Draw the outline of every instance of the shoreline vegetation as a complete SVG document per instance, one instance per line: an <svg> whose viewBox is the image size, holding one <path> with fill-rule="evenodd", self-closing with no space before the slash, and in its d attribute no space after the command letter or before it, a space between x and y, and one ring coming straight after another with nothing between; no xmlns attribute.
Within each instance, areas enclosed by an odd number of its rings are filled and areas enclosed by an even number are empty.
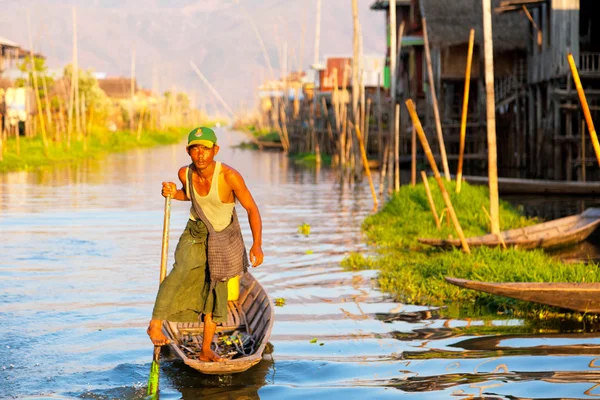
<svg viewBox="0 0 600 400"><path fill-rule="evenodd" d="M75 62L65 66L60 77L50 73L44 59L32 55L16 66L23 74L5 89L0 88L0 99L4 96L12 101L0 105L0 173L23 170L92 158L109 153L181 142L189 130L203 122L203 125L212 126L218 122L196 107L187 93L171 90L163 93L139 87L135 77L125 78L118 77L102 79L102 86L92 70L82 70Z"/></svg>
<svg viewBox="0 0 600 400"><path fill-rule="evenodd" d="M192 128L184 127L172 127L161 129L153 129L145 130L138 140L135 133L127 130L119 130L114 132L94 126L89 132L86 138L80 141L74 141L69 145L64 142L54 142L49 144L45 153L42 138L38 135L29 138L21 137L19 141L19 154L15 151L17 147L16 138L11 138L4 142L4 155L0 163L0 173L3 173L35 169L41 167L99 157L111 153L123 152L137 148L144 148L179 143Z"/></svg>
<svg viewBox="0 0 600 400"><path fill-rule="evenodd" d="M442 219L441 230L437 230L428 202L423 183L413 186L408 185L402 186L377 213L366 218L361 229L375 254L366 257L358 253L352 253L343 260L342 266L349 270L379 269L378 283L382 291L390 294L397 301L407 304L443 307L441 314L449 313L461 318L473 316L474 309L489 315L543 320L552 318L571 319L576 321L591 320L596 321L598 316L571 312L563 313L555 308L511 299L457 287L446 282L444 276L492 282L600 282L600 271L598 264L571 263L567 264L541 250L523 250L479 247L471 249L471 255L458 249L444 250L421 244L417 241L417 237L448 238L457 235L442 210L444 203L440 191L436 190L432 193L436 207ZM470 185L463 181L460 195L455 193L456 182L444 182L466 237L482 235L489 232L489 220L484 207L489 207L489 196L487 187ZM501 231L536 224L538 219L524 217L516 208L504 201L500 201L500 215ZM429 187L436 187L435 178L429 177Z"/></svg>

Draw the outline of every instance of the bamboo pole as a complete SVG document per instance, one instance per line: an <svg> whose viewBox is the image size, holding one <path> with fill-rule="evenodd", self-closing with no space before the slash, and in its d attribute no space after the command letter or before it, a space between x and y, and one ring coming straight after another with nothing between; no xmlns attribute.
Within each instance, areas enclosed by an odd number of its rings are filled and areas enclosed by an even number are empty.
<svg viewBox="0 0 600 400"><path fill-rule="evenodd" d="M131 63L131 68L130 91L130 115L129 126L130 132L132 135L134 131L135 119L135 108L134 104L135 94L135 77L136 51L135 47L132 48ZM138 140L139 142L139 137Z"/></svg>
<svg viewBox="0 0 600 400"><path fill-rule="evenodd" d="M442 194L446 207L449 211L455 229L459 237L463 249L466 253L470 253L470 250L459 222L453 207L448 193L445 187L429 145L418 116L413 101L409 98L405 103L411 117L412 121L420 140L425 153L429 161L430 165Z"/></svg>
<svg viewBox="0 0 600 400"><path fill-rule="evenodd" d="M47 83L46 75L44 75L42 81L44 92L44 100L46 111L46 115L48 126L49 132L53 130L53 122L51 113L51 109L49 99L49 95ZM55 140L57 140L57 129L54 129L55 136Z"/></svg>
<svg viewBox="0 0 600 400"><path fill-rule="evenodd" d="M586 150L585 129L585 121L582 121L581 140L581 155L582 181L585 182L586 180Z"/></svg>
<svg viewBox="0 0 600 400"><path fill-rule="evenodd" d="M412 126L411 133L411 183L413 187L416 186L416 179L417 181L416 173L417 167L416 169L417 164L416 162L417 152L416 131L414 127L415 126Z"/></svg>
<svg viewBox="0 0 600 400"><path fill-rule="evenodd" d="M600 166L600 147L594 125L584 91L583 89L575 62L571 53L570 52L567 56L573 78L578 94L581 105L585 118L587 125L588 131L590 135L592 143L599 164Z"/></svg>
<svg viewBox="0 0 600 400"><path fill-rule="evenodd" d="M433 106L436 130L439 143L440 151L444 173L446 180L450 181L451 179L447 158L439 112L434 78L433 74L430 50L427 31L426 19L422 17L422 26L425 49L426 60L430 91Z"/></svg>
<svg viewBox="0 0 600 400"><path fill-rule="evenodd" d="M80 104L79 95L79 78L78 55L77 35L76 26L76 9L77 8L73 7L73 71L72 71L74 78L74 97L75 127L77 140L80 141L81 139L80 110L79 106Z"/></svg>
<svg viewBox="0 0 600 400"><path fill-rule="evenodd" d="M464 150L465 146L466 124L467 119L471 72L471 68L474 40L474 30L473 27L470 31L469 42L465 75L465 80L463 100L460 134L459 155L456 182L456 193L460 193L461 188L463 165Z"/></svg>
<svg viewBox="0 0 600 400"><path fill-rule="evenodd" d="M380 173L380 183L379 192L380 196L382 196L384 192L384 184L386 176L389 154L389 143L386 143L383 150L382 165Z"/></svg>
<svg viewBox="0 0 600 400"><path fill-rule="evenodd" d="M35 94L38 117L40 124L43 145L44 147L44 154L48 157L48 141L47 139L41 101L38 88L37 76L37 72L35 66L35 62L33 52L33 45L31 33L30 20L29 10L27 13L27 21L29 37L30 53L30 63L32 75L33 85L34 90Z"/></svg>
<svg viewBox="0 0 600 400"><path fill-rule="evenodd" d="M360 91L359 72L359 61L360 53L359 55L360 48L359 44L358 9L358 0L352 0L353 30L353 49L352 72L352 110L354 122L356 127L360 127L360 116L358 108Z"/></svg>
<svg viewBox="0 0 600 400"><path fill-rule="evenodd" d="M400 161L399 163L400 156L399 152L400 138L400 104L395 104L395 108L394 141L394 189L397 193L400 189Z"/></svg>
<svg viewBox="0 0 600 400"><path fill-rule="evenodd" d="M498 238L503 248L504 249L508 248L507 247L505 243L501 232L498 232L496 235ZM482 205L482 208L491 225L491 216L488 212L484 205Z"/></svg>
<svg viewBox="0 0 600 400"><path fill-rule="evenodd" d="M366 153L362 136L359 126L354 126L354 127L359 144L362 159L364 166L365 173L367 176L374 203L374 207L373 210L376 211L378 206L377 194L376 193L369 167Z"/></svg>
<svg viewBox="0 0 600 400"><path fill-rule="evenodd" d="M427 177L425 171L421 170L421 175L426 193L430 207L431 210L435 221L436 227L439 231L441 229L441 225L440 220L438 216L431 192Z"/></svg>
<svg viewBox="0 0 600 400"><path fill-rule="evenodd" d="M391 122L396 120L395 110L397 109L396 104L396 96L397 92L396 85L396 62L397 58L396 54L397 48L397 40L396 29L397 25L396 0L389 0L389 26L388 33L390 37L390 97L391 99L389 125L389 140L391 147L393 144L393 152L392 167L388 170L390 183L388 190L392 190L392 184L395 191L399 191L399 185L396 185L395 179L395 165L398 160L395 159L396 155L396 145L395 141L396 133L396 124Z"/></svg>
<svg viewBox="0 0 600 400"><path fill-rule="evenodd" d="M486 110L486 118L488 146L488 178L490 197L491 233L497 233L500 231L499 226L499 209L498 186L497 159L496 131L494 87L493 50L492 26L491 15L491 7L490 0L482 0L483 12L484 53L485 65Z"/></svg>

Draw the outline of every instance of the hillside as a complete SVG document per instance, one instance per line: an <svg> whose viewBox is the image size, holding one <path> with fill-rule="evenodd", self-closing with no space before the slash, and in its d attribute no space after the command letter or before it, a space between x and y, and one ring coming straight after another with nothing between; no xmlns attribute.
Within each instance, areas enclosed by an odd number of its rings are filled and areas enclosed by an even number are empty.
<svg viewBox="0 0 600 400"><path fill-rule="evenodd" d="M289 63L296 68L301 62L305 69L313 61L316 0L146 0L94 0L90 1L62 0L29 0L25 2L3 2L0 17L0 35L16 42L28 49L27 14L29 10L35 50L46 54L50 67L60 67L70 62L72 55L72 6L76 5L79 58L80 67L112 75L130 75L132 48L136 50L136 75L143 87L156 87L162 91L173 88L187 91L197 96L197 102L211 108L212 97L200 96L206 90L189 65L191 59L234 109L253 105L253 88L268 74L264 58L249 19L249 15L259 28L276 74L279 67L279 54L283 41L288 43ZM352 17L350 0L323 0L320 54L352 54ZM381 54L385 51L384 34L384 13L369 10L372 0L359 0L361 23L363 27L365 52ZM303 41L303 25L306 29Z"/></svg>

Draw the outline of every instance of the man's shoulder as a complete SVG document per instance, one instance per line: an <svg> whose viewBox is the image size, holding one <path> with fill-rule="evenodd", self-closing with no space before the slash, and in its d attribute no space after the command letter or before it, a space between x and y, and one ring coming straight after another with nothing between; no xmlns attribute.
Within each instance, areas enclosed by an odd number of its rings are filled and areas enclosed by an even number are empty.
<svg viewBox="0 0 600 400"><path fill-rule="evenodd" d="M221 169L220 173L224 175L224 176L233 175L239 175L239 173L237 170L230 166L224 163L221 163Z"/></svg>

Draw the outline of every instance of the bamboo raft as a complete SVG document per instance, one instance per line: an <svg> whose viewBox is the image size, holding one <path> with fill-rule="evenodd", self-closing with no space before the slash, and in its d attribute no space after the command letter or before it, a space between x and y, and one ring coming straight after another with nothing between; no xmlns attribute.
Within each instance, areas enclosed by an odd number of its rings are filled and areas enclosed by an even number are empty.
<svg viewBox="0 0 600 400"><path fill-rule="evenodd" d="M600 313L600 283L581 283L551 282L547 283L533 282L485 282L445 277L446 281L454 285L465 288L521 300L587 313Z"/></svg>
<svg viewBox="0 0 600 400"><path fill-rule="evenodd" d="M600 208L588 208L583 213L562 218L526 227L504 231L497 234L489 234L465 239L469 246L482 246L495 247L503 244L523 249L546 248L544 249L571 245L585 240L597 227L600 222ZM418 238L419 243L446 248L462 246L459 239Z"/></svg>
<svg viewBox="0 0 600 400"><path fill-rule="evenodd" d="M240 292L238 300L228 302L228 321L217 327L213 348L220 356L228 359L223 362L205 362L198 359L197 355L200 351L202 340L203 322L186 323L166 321L163 324L163 332L171 341L170 346L185 364L205 374L227 374L243 372L261 361L263 352L268 342L271 333L274 320L274 311L272 303L268 295L264 289L251 273L245 273L240 280Z"/></svg>

